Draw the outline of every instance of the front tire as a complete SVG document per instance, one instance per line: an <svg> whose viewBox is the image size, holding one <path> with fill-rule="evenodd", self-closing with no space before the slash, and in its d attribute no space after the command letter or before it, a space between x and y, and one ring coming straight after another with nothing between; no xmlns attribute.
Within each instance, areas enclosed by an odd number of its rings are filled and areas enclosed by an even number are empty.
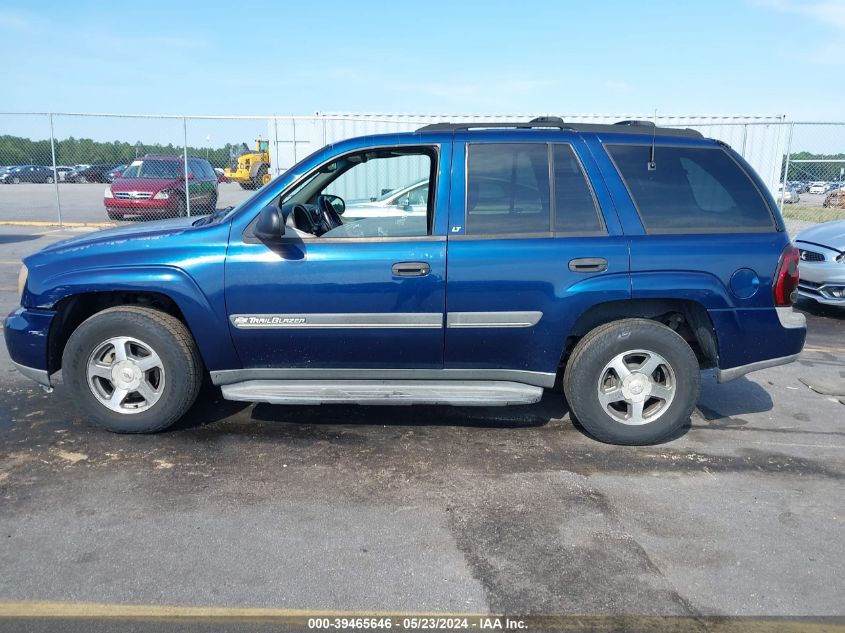
<svg viewBox="0 0 845 633"><path fill-rule="evenodd" d="M202 381L202 363L196 346L187 328L180 320L164 312L140 306L117 306L95 314L82 323L73 333L67 343L62 358L63 377L72 399L96 426L118 433L153 433L169 427L185 414L197 397Z"/></svg>
<svg viewBox="0 0 845 633"><path fill-rule="evenodd" d="M656 443L676 433L688 420L697 402L700 388L700 369L695 355L687 342L675 331L659 323L645 319L624 319L597 327L582 338L571 354L564 373L564 390L571 409L577 419L592 436L607 443L629 445L643 445Z"/></svg>

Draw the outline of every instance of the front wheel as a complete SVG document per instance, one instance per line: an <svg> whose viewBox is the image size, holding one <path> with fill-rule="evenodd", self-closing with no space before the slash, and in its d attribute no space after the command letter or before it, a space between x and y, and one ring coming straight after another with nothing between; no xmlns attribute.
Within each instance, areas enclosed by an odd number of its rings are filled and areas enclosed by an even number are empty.
<svg viewBox="0 0 845 633"><path fill-rule="evenodd" d="M687 422L697 402L700 388L700 372L697 359L689 345L677 332L659 323L645 319L624 319L597 327L581 339L570 356L564 375L564 390L571 409L577 419L590 434L601 441L615 444L640 445L656 443L674 434Z"/></svg>
<svg viewBox="0 0 845 633"><path fill-rule="evenodd" d="M188 410L195 400L201 385L201 359L190 333L180 320L164 312L140 306L119 306L102 311L85 320L73 333L67 343L62 358L62 372L71 397L82 411L98 426L117 433L149 433L159 431L173 424Z"/></svg>

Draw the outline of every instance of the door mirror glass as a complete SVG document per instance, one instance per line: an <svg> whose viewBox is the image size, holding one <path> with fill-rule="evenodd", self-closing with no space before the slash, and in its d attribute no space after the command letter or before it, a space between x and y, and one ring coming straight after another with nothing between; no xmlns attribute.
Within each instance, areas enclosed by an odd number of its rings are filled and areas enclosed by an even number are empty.
<svg viewBox="0 0 845 633"><path fill-rule="evenodd" d="M335 195L327 194L323 194L323 197L327 199L331 204L335 210L339 215L343 215L346 209L345 201L340 197Z"/></svg>
<svg viewBox="0 0 845 633"><path fill-rule="evenodd" d="M261 210L254 228L254 234L260 241L274 241L280 239L285 233L285 225L282 211L275 205L268 205Z"/></svg>

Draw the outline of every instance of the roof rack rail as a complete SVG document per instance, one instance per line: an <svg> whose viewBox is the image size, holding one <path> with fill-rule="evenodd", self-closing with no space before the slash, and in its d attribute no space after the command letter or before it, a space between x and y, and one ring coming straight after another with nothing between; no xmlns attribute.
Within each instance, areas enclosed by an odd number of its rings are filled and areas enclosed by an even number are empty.
<svg viewBox="0 0 845 633"><path fill-rule="evenodd" d="M699 139L704 137L699 131L688 128L679 128L657 127L653 122L637 120L626 120L611 124L578 123L576 124L566 123L559 117L539 117L526 122L496 122L434 123L419 128L415 132L445 132L466 131L474 129L533 129L554 128L574 132L604 134L622 134L692 138Z"/></svg>
<svg viewBox="0 0 845 633"><path fill-rule="evenodd" d="M464 131L472 129L503 128L529 129L540 128L555 128L563 130L573 130L573 127L565 123L561 117L547 116L537 117L527 122L482 122L482 121L458 123L436 123L427 125L418 129L417 132L450 131Z"/></svg>

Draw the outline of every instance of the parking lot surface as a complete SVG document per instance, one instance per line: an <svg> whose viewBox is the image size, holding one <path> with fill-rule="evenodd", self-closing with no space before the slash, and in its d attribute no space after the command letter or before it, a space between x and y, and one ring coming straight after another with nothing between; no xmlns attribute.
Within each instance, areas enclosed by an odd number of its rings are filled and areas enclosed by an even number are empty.
<svg viewBox="0 0 845 633"><path fill-rule="evenodd" d="M0 221L46 221L55 222L57 218L56 193L55 185L46 184L22 183L15 185L0 185ZM89 183L84 184L70 183L58 183L63 222L98 223L109 222L103 202L103 194L108 185ZM254 191L245 190L235 183L220 183L218 189L218 209L237 204L251 195Z"/></svg>
<svg viewBox="0 0 845 633"><path fill-rule="evenodd" d="M49 396L14 371L3 348L0 363L0 599L132 604L402 611L697 615L845 615L845 500L845 350L845 311L802 304L810 322L807 346L798 363L758 372L723 386L706 374L698 407L683 434L664 445L636 448L601 445L571 423L561 394L549 392L538 405L505 409L425 407L277 407L228 402L210 387L177 429L152 436L118 436L92 428L70 404L61 385ZM0 226L0 307L10 312L17 304L15 281L21 256L75 232ZM800 381L842 386L841 396L817 394Z"/></svg>

